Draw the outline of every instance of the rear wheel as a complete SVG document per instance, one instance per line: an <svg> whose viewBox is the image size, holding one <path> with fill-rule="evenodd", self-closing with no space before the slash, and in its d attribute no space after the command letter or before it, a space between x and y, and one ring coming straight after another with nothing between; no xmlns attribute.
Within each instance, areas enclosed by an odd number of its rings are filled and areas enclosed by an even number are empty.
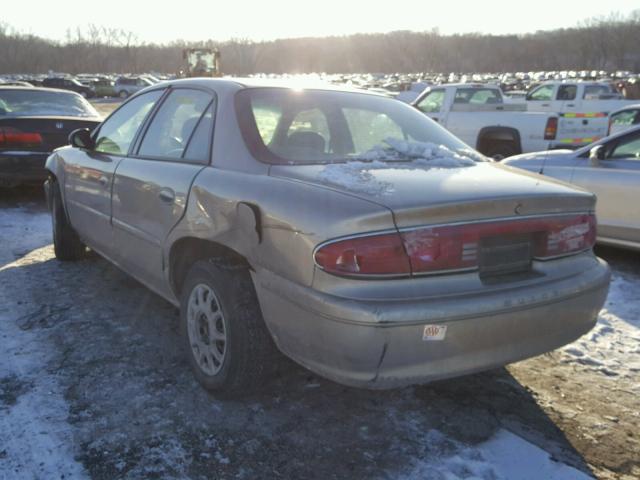
<svg viewBox="0 0 640 480"><path fill-rule="evenodd" d="M246 268L230 263L223 259L210 259L196 262L187 275L182 291L180 313L185 350L196 379L207 390L230 394L251 391L268 380L276 369L280 356L264 323L250 275Z"/></svg>
<svg viewBox="0 0 640 480"><path fill-rule="evenodd" d="M82 242L75 231L70 224L63 206L61 194L59 188L58 183L50 180L52 189L51 210L54 252L57 259L65 261L71 261L80 259L85 255L86 247Z"/></svg>

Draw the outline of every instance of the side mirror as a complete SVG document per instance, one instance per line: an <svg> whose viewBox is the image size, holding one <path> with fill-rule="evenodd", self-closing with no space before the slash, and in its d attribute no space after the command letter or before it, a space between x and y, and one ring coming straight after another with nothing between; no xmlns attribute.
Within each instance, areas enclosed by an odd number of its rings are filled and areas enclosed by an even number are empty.
<svg viewBox="0 0 640 480"><path fill-rule="evenodd" d="M68 138L70 143L73 147L82 149L91 150L96 146L91 136L90 130L86 128L81 128L75 130L71 132Z"/></svg>
<svg viewBox="0 0 640 480"><path fill-rule="evenodd" d="M605 159L605 150L604 145L598 145L593 147L590 151L589 156L591 166L595 167L599 166L599 161Z"/></svg>

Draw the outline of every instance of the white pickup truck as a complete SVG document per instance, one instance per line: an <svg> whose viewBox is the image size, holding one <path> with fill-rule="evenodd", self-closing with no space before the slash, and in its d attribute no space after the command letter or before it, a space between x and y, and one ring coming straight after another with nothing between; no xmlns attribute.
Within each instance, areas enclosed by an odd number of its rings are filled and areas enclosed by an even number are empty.
<svg viewBox="0 0 640 480"><path fill-rule="evenodd" d="M600 125L594 125L598 119L590 119L586 122L581 119L565 118L550 112L528 112L525 102L506 101L499 87L495 85L469 84L448 84L428 88L412 103L415 107L446 128L469 145L486 155L499 160L517 154L571 146L580 146L591 142L590 138L600 129ZM608 121L604 119L605 131ZM566 139L573 140L569 144Z"/></svg>
<svg viewBox="0 0 640 480"><path fill-rule="evenodd" d="M589 143L607 135L609 117L611 113L632 104L637 101L624 99L609 83L592 81L583 82L551 81L546 82L531 90L524 99L528 111L537 112L551 112L556 113L563 119L573 119L577 123L588 124L595 128L593 134L583 141L579 138L567 139L562 143L569 146L574 146Z"/></svg>

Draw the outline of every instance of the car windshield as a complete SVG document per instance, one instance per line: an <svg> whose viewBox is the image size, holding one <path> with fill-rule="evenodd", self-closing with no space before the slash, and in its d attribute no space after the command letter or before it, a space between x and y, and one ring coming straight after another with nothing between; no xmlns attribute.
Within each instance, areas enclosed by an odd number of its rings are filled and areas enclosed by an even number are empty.
<svg viewBox="0 0 640 480"><path fill-rule="evenodd" d="M85 117L98 117L99 115L95 109L85 100L80 96L75 94L52 91L24 89L26 90L0 90L0 116L62 116Z"/></svg>
<svg viewBox="0 0 640 480"><path fill-rule="evenodd" d="M236 106L243 135L248 146L257 159L268 163L291 164L315 164L338 163L352 160L371 161L409 161L417 158L434 157L443 155L481 161L485 158L415 109L399 101L385 97L362 93L319 90L299 90L284 88L250 88L237 93Z"/></svg>

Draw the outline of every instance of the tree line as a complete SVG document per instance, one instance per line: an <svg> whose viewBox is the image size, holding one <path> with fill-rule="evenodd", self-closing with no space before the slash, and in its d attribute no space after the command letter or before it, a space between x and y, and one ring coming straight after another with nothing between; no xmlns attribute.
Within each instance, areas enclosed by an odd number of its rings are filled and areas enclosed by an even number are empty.
<svg viewBox="0 0 640 480"><path fill-rule="evenodd" d="M255 73L308 73L313 72L346 73L378 72L383 73L406 72L486 72L560 70L625 70L640 71L640 9L626 16L615 14L586 20L573 27L518 35L459 34L443 35L436 30L426 32L398 31L389 33L358 34L320 38L299 38L257 42L244 39L233 39L223 42L206 41L199 43L176 41L164 45L140 41L134 33L94 25L68 32L65 41L55 41L16 31L6 24L0 23L0 73L45 73L49 71L73 73L91 72L131 73L152 72L177 73L182 67L182 49L188 47L216 47L220 49L224 73L239 75Z"/></svg>

